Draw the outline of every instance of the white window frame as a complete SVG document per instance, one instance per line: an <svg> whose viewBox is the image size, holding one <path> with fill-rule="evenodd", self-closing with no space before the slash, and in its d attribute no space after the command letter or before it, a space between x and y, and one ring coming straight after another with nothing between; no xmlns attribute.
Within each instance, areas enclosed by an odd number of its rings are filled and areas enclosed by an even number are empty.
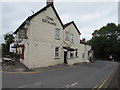
<svg viewBox="0 0 120 90"><path fill-rule="evenodd" d="M70 51L68 51L67 58L70 59Z"/></svg>
<svg viewBox="0 0 120 90"><path fill-rule="evenodd" d="M70 51L70 59L74 59L74 51ZM73 54L72 58L71 55L71 54Z"/></svg>
<svg viewBox="0 0 120 90"><path fill-rule="evenodd" d="M60 39L60 29L59 28L55 28L55 39L61 40Z"/></svg>
<svg viewBox="0 0 120 90"><path fill-rule="evenodd" d="M65 40L68 41L69 41L69 32L67 30L65 33Z"/></svg>
<svg viewBox="0 0 120 90"><path fill-rule="evenodd" d="M54 54L55 59L58 59L59 58L59 47L55 47ZM56 50L57 48L58 50Z"/></svg>
<svg viewBox="0 0 120 90"><path fill-rule="evenodd" d="M70 34L70 43L73 43L73 34Z"/></svg>

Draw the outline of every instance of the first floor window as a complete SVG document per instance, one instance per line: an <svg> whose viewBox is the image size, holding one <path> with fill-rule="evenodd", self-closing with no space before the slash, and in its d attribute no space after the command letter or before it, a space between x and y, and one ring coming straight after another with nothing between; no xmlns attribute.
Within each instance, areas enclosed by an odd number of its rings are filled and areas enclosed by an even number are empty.
<svg viewBox="0 0 120 90"><path fill-rule="evenodd" d="M73 34L70 34L70 42L73 43Z"/></svg>
<svg viewBox="0 0 120 90"><path fill-rule="evenodd" d="M57 28L55 30L55 39L60 39L60 30L61 29Z"/></svg>
<svg viewBox="0 0 120 90"><path fill-rule="evenodd" d="M65 34L65 40L68 41L69 39L68 40L69 36L69 32L66 31Z"/></svg>
<svg viewBox="0 0 120 90"><path fill-rule="evenodd" d="M55 58L59 58L59 47L55 47Z"/></svg>

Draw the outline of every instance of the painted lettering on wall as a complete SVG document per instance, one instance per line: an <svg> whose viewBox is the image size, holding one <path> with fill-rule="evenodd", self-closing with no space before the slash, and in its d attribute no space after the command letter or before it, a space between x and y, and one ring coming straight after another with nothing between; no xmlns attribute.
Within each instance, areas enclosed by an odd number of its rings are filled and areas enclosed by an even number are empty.
<svg viewBox="0 0 120 90"><path fill-rule="evenodd" d="M55 24L54 19L48 16L47 15L45 19L42 19L42 22L50 24L56 26L56 22Z"/></svg>

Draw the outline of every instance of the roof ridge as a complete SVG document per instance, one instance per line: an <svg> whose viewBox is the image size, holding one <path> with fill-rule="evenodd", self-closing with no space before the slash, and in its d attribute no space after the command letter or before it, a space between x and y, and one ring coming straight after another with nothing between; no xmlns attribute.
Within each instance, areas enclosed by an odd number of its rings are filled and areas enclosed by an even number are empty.
<svg viewBox="0 0 120 90"><path fill-rule="evenodd" d="M26 20L30 20L34 17L40 13L44 11L51 6L53 9L56 15L62 26L64 29L64 26L55 8L53 4L53 2L50 3L41 9L37 11L37 12L30 16L28 16L28 17L17 29L14 33L15 34L20 28L21 27L25 24Z"/></svg>
<svg viewBox="0 0 120 90"><path fill-rule="evenodd" d="M75 21L71 21L69 22L65 24L64 23L64 28L65 28L74 22Z"/></svg>
<svg viewBox="0 0 120 90"><path fill-rule="evenodd" d="M77 30L79 34L81 34L74 21L70 21L72 22L69 22L65 24L64 25L64 29L70 25L73 24Z"/></svg>

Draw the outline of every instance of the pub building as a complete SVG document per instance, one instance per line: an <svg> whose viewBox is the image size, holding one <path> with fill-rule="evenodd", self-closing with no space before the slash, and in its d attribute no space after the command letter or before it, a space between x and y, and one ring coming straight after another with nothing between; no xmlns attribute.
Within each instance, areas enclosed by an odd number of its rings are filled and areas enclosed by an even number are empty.
<svg viewBox="0 0 120 90"><path fill-rule="evenodd" d="M30 68L34 68L51 66L61 64L65 64L72 65L76 63L84 62L89 61L89 59L93 56L91 52L91 46L83 43L80 43L80 36L81 34L74 21L72 21L66 24L63 24L54 6L53 1L54 0L47 0L46 5L46 6L37 12L27 18L17 29L14 33L15 35L15 40L14 45L9 48L13 49L11 51L19 55L18 60L27 67Z"/></svg>

